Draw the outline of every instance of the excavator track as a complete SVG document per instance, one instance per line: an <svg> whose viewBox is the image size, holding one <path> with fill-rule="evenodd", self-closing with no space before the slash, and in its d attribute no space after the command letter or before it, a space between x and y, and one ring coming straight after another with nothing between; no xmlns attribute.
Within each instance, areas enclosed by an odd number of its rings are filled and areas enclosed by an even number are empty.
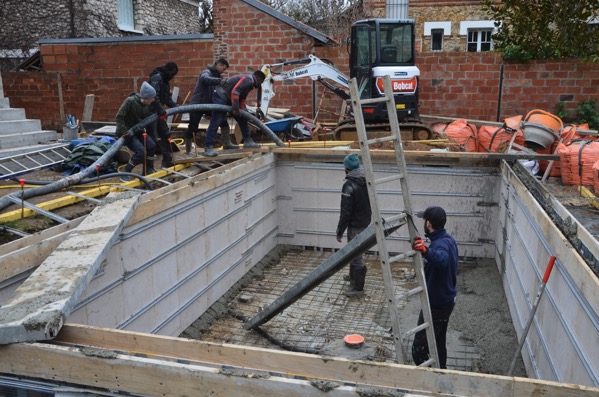
<svg viewBox="0 0 599 397"><path fill-rule="evenodd" d="M427 140L433 138L433 132L430 127L420 121L415 119L400 121L399 124L402 138L404 141L413 140ZM335 140L350 141L354 141L358 140L355 123L353 119L340 122L337 126L334 132L334 136ZM367 123L366 126L367 134L370 138L374 138L388 136L390 132L390 127L389 123Z"/></svg>

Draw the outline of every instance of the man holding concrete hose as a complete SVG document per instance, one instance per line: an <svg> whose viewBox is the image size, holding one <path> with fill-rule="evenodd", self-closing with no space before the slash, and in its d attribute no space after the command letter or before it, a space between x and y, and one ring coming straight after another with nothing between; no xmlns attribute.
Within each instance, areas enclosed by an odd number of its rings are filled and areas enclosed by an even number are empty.
<svg viewBox="0 0 599 397"><path fill-rule="evenodd" d="M257 89L257 103L259 104L261 100L261 85L265 79L265 74L261 71L256 71L252 74L242 74L231 77L222 85L219 86L215 89L213 97L213 104L223 105L227 105L232 107L231 113L239 125L243 136L243 148L259 148L260 146L252 140L249 129L248 120L242 117L240 111L246 109L246 100L249 93L255 88ZM219 111L213 111L209 126L207 130L207 135L204 155L210 157L218 155L214 149L214 141L218 127L226 117L227 112ZM256 108L256 114L261 113L260 108Z"/></svg>
<svg viewBox="0 0 599 397"><path fill-rule="evenodd" d="M221 76L229 66L228 60L220 58L213 64L201 72L191 99L190 104L211 104L213 100L214 87L226 84L226 79ZM198 132L199 124L203 116L210 113L207 111L194 111L190 113L190 119L187 131L185 135L186 156L191 156L192 141L195 141L195 136ZM226 117L224 117L220 125L221 133L221 142L224 149L238 149L238 146L232 143L230 137L230 129Z"/></svg>
<svg viewBox="0 0 599 397"><path fill-rule="evenodd" d="M152 86L145 81L141 86L139 94L131 93L122 104L116 116L116 133L118 137L122 136L131 128L150 115L150 105L155 101L156 92ZM125 135L125 144L134 154L128 162L124 171L131 172L135 166L143 163L144 167L143 172L144 175L155 172L154 167L154 159L156 144L151 134L145 134L144 128L133 132L133 135ZM133 180L131 176L122 176L120 181L127 182Z"/></svg>
<svg viewBox="0 0 599 397"><path fill-rule="evenodd" d="M432 206L421 212L415 214L424 220L424 230L431 243L428 248L424 243L423 239L419 236L415 237L412 246L415 251L419 251L422 255L424 260L424 269L429 299L435 337L439 358L439 368L445 369L447 359L446 336L449 319L455 305L457 290L458 248L454 238L445 230L446 213L442 207ZM417 366L429 359L429 349L425 329L416 333L412 347L412 357ZM418 326L424 322L421 310L418 321Z"/></svg>

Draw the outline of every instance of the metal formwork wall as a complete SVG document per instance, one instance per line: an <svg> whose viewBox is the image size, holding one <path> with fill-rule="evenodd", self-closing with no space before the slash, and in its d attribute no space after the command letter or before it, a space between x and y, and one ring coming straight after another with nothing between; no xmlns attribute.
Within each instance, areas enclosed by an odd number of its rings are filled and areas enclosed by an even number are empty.
<svg viewBox="0 0 599 397"><path fill-rule="evenodd" d="M277 223L275 201L275 160L273 154L257 157L211 173L208 177L203 174L170 187L143 195L144 200L110 252L101 270L92 281L69 318L69 322L172 336L177 336L215 302L276 245Z"/></svg>
<svg viewBox="0 0 599 397"><path fill-rule="evenodd" d="M501 201L499 217L499 226L496 230L497 249L496 261L503 278L505 291L515 328L521 339L550 257L556 256L555 266L539 303L537 311L522 351L523 359L530 377L591 386L599 386L599 284L596 277L524 185L507 164L502 164Z"/></svg>
<svg viewBox="0 0 599 397"><path fill-rule="evenodd" d="M495 233L499 208L499 170L495 167L464 167L408 165L409 183L413 209L418 212L431 205L439 205L446 209L448 217L446 228L458 241L461 257L493 258L495 251ZM316 161L289 161L281 160L277 162L277 175L279 243L331 249L337 249L343 246L335 240L336 227L339 218L340 194L345 175L341 156L329 162ZM383 218L393 216L403 210L402 193L398 181L381 184L377 189ZM409 250L407 228L401 228L389 238L391 251L402 252ZM390 163L375 162L374 167L377 179L396 174L398 169ZM424 235L422 222L418 218L416 227Z"/></svg>

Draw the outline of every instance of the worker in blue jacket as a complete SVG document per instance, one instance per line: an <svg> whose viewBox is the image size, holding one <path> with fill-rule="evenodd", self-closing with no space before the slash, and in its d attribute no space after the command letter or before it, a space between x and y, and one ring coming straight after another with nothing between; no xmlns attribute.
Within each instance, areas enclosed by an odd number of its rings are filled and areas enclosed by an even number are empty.
<svg viewBox="0 0 599 397"><path fill-rule="evenodd" d="M220 58L212 65L202 71L197 81L190 103L193 104L212 104L213 100L213 93L216 86L225 84L227 79L221 76L229 66L229 62L225 58ZM186 155L191 156L192 141L198 131L199 124L203 115L210 115L210 111L194 111L190 113L190 119L187 132L185 136ZM225 116L220 124L221 134L221 142L224 149L238 149L238 146L232 143L230 137L230 127Z"/></svg>
<svg viewBox="0 0 599 397"><path fill-rule="evenodd" d="M447 357L446 336L449 319L455 305L457 292L458 248L455 240L445 229L446 213L442 207L432 206L416 215L424 220L425 236L429 238L431 242L428 248L420 236L416 237L412 245L413 249L420 252L424 259L424 269L432 316L435 337L439 358L439 368L446 368ZM426 330L420 330L415 336L412 348L412 357L415 364L419 365L429 359L429 349L426 336ZM418 321L418 326L424 322L421 310Z"/></svg>
<svg viewBox="0 0 599 397"><path fill-rule="evenodd" d="M240 111L246 109L246 102L248 94L255 88L257 89L257 103L259 104L261 100L261 86L265 79L265 74L261 71L256 71L252 74L241 74L229 78L223 86L217 86L214 92L213 99L213 104L227 105L232 107L231 113L239 125L243 138L243 148L259 148L260 146L253 141L250 135L248 120L242 117ZM226 116L226 112L218 111L213 111L210 123L208 127L204 155L210 157L218 155L214 150L214 141L218 127ZM258 106L255 114L261 114L261 112Z"/></svg>

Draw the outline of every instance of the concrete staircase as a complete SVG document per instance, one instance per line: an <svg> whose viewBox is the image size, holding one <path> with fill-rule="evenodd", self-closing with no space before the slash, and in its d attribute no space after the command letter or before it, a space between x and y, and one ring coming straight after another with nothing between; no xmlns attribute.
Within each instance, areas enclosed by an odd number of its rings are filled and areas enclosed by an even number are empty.
<svg viewBox="0 0 599 397"><path fill-rule="evenodd" d="M58 136L56 131L42 129L41 120L35 120L27 119L25 113L25 109L11 108L9 98L4 97L1 75L0 76L0 152L6 154L6 152L18 152L24 150L31 150L32 146L56 143Z"/></svg>

